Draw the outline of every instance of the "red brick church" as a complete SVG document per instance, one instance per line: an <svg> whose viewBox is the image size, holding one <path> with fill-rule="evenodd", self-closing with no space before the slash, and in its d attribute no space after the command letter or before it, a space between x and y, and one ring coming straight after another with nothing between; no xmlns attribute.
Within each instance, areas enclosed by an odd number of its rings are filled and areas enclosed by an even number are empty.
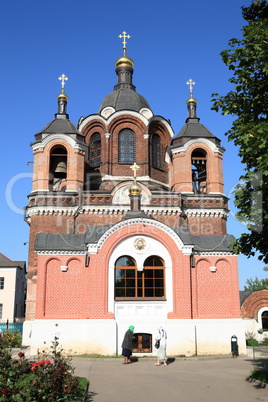
<svg viewBox="0 0 268 402"><path fill-rule="evenodd" d="M202 124L197 116L197 102L193 95L193 81L189 80L190 95L185 112L186 122L178 132L174 132L169 120L153 113L147 100L137 92L133 83L134 61L126 55L127 34L123 32L123 55L115 61L117 81L113 91L105 97L97 112L80 118L77 127L70 121L67 112L68 97L65 92L66 76L61 75L62 90L58 98L58 111L55 118L36 134L32 146L34 157L33 182L28 204L26 218L30 226L28 285L23 343L31 346L32 353L49 345L55 334L59 336L61 345L68 352L108 354L113 355L120 354L123 335L130 324L135 326L136 338L134 348L136 353L154 354L153 335L160 324L164 325L168 334L168 354L179 355L230 353L230 338L235 334L238 338L241 353L245 350L244 327L240 312L237 257L230 252L229 247L234 238L225 231L228 214L228 200L224 192L222 164L224 150L219 139Z"/></svg>

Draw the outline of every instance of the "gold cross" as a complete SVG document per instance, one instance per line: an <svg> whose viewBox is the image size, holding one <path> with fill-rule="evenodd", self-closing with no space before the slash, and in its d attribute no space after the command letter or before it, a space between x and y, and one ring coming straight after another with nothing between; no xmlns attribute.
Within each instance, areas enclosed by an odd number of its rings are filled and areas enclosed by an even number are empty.
<svg viewBox="0 0 268 402"><path fill-rule="evenodd" d="M189 79L186 83L188 86L189 84L190 96L191 98L193 94L193 85L197 84L191 79Z"/></svg>
<svg viewBox="0 0 268 402"><path fill-rule="evenodd" d="M141 167L137 165L135 161L134 164L131 166L129 167L133 170L134 174L134 181L136 181L136 171Z"/></svg>
<svg viewBox="0 0 268 402"><path fill-rule="evenodd" d="M65 74L63 74L58 78L61 82L62 92L64 92L65 81L69 80L68 79L67 75L66 77Z"/></svg>
<svg viewBox="0 0 268 402"><path fill-rule="evenodd" d="M132 38L131 37L129 34L128 36L126 31L123 31L122 34L121 34L117 37L122 38L123 38L122 45L123 43L123 52L125 56L126 53L126 43L127 45L126 39Z"/></svg>

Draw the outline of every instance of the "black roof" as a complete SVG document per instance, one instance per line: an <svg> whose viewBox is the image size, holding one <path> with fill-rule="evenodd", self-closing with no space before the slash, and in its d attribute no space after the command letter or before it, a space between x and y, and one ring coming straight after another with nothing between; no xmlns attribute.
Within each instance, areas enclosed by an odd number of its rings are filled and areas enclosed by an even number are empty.
<svg viewBox="0 0 268 402"><path fill-rule="evenodd" d="M116 111L127 110L139 112L142 108L146 108L150 109L149 104L145 98L139 94L134 90L130 88L120 88L108 94L104 99L97 113L101 113L102 110L107 107L113 107Z"/></svg>
<svg viewBox="0 0 268 402"><path fill-rule="evenodd" d="M54 250L75 251L85 251L87 247L87 244L96 244L102 236L113 225L104 225L102 226L88 226L85 234L64 234L42 233L38 233L36 238L35 247L36 251ZM188 229L184 228L171 228L181 239L184 245L193 245L196 252L202 252L206 251L210 252L215 251L230 252L229 246L235 240L234 236L230 235L190 235Z"/></svg>

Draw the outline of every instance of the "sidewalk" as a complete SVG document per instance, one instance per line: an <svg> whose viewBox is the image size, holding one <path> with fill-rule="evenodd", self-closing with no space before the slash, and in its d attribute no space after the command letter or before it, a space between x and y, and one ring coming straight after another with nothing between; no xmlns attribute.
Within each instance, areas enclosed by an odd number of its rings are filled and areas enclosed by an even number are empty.
<svg viewBox="0 0 268 402"><path fill-rule="evenodd" d="M72 363L75 368L75 374L89 379L89 390L92 402L177 402L241 402L268 402L268 388L258 388L256 384L245 381L253 369L253 363L251 359L244 357L228 358L186 358L170 359L167 367L154 367L155 359L147 358L141 358L128 365L122 365L122 359L109 359L73 358Z"/></svg>

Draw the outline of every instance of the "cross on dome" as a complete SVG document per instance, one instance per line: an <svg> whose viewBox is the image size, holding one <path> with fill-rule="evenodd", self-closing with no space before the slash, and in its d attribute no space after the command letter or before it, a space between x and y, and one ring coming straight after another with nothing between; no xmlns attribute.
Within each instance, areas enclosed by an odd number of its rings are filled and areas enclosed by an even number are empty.
<svg viewBox="0 0 268 402"><path fill-rule="evenodd" d="M58 78L61 82L62 93L63 91L64 93L65 82L66 80L67 82L68 78L65 74L63 74Z"/></svg>
<svg viewBox="0 0 268 402"><path fill-rule="evenodd" d="M135 161L134 164L131 166L129 167L133 170L134 174L134 180L136 180L136 173L139 168L140 170L140 166L137 165Z"/></svg>
<svg viewBox="0 0 268 402"><path fill-rule="evenodd" d="M123 43L123 52L125 56L126 54L126 43L127 45L126 39L128 39L132 37L126 33L128 32L124 31L123 30L122 34L121 34L117 37L122 38L123 38L122 45Z"/></svg>
<svg viewBox="0 0 268 402"><path fill-rule="evenodd" d="M189 84L190 96L191 98L193 94L193 87L196 83L191 79L189 79L186 83L188 86Z"/></svg>

